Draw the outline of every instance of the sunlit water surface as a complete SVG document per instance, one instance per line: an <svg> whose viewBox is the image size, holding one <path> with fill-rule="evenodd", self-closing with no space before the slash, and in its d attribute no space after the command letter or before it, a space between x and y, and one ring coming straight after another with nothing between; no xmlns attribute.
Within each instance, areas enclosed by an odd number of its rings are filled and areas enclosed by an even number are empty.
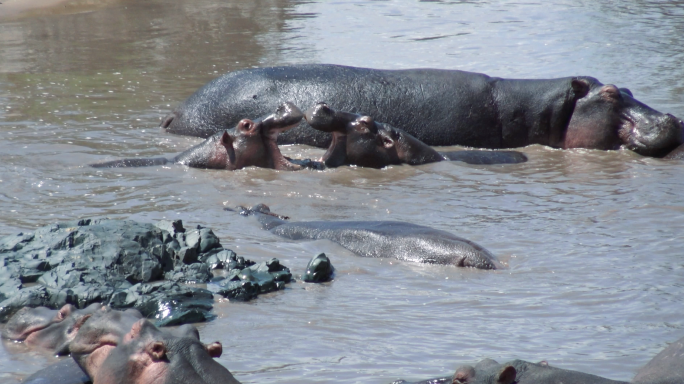
<svg viewBox="0 0 684 384"><path fill-rule="evenodd" d="M631 89L637 98L659 110L684 118L684 8L674 2L556 1L552 3L401 1L267 1L152 0L91 3L0 22L0 236L27 231L53 222L88 217L106 217L150 221L181 218L188 227L200 224L211 227L225 246L257 262L277 257L298 275L315 253L326 252L338 270L334 282L318 285L298 283L249 303L216 301L217 320L199 326L204 341L221 341L225 352L219 360L243 383L387 383L398 378L417 379L450 374L460 364L492 358L502 362L518 358L625 380L666 345L684 335L683 302L684 163L645 158L626 151L554 150L536 145L522 149L531 159L526 164L486 167L448 163L374 170L349 167L323 171L282 172L250 168L234 172L190 169L179 166L102 170L91 169L84 164L126 157L171 156L201 140L165 134L157 129L161 117L205 82L227 71L249 67L315 62L386 68L432 67L470 70L503 77L536 78L587 75ZM402 220L446 230L484 245L510 267L500 271L481 271L360 258L327 241L291 243L258 229L254 222L222 210L224 206L263 203L295 220ZM14 383L57 359L6 341L0 348L0 381ZM323 150L293 145L282 149L287 156L319 157Z"/></svg>

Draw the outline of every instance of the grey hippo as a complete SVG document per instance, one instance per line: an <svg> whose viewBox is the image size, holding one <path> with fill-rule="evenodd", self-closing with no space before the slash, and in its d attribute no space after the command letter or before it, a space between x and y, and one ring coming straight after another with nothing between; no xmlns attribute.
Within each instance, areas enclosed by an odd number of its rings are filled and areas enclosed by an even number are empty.
<svg viewBox="0 0 684 384"><path fill-rule="evenodd" d="M580 76L551 79L504 79L477 73L454 70L426 69L385 70L322 64L299 65L246 69L228 73L209 82L177 106L162 121L161 126L171 133L207 137L233 126L245 116L264 116L283 100L292 100L296 105L309 106L323 100L339 110L372 116L379 121L404 129L419 140L431 146L459 145L480 148L512 148L538 144L559 148L584 148L610 150L625 147L642 155L660 157L684 142L683 125L681 120L669 114L663 114L638 101L628 89L602 83L593 77ZM330 144L330 133L315 131L302 122L298 127L279 137L279 143L297 143L326 147Z"/></svg>
<svg viewBox="0 0 684 384"><path fill-rule="evenodd" d="M286 217L272 213L269 207L263 204L259 204L251 208L237 207L236 210L245 216L255 216L263 228L278 236L293 240L308 240L326 239L337 243L361 257L390 258L411 262L471 267L481 269L497 269L503 266L493 254L478 244L445 231L415 224L397 221L314 221L288 222ZM224 210L234 211L231 207Z"/></svg>

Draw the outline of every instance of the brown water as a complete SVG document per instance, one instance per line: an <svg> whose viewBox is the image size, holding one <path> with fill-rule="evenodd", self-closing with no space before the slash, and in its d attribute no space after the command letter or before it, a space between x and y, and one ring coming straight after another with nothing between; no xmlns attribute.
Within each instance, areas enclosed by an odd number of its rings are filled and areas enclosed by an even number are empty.
<svg viewBox="0 0 684 384"><path fill-rule="evenodd" d="M145 221L180 217L186 225L204 224L214 229L224 245L257 262L276 257L299 274L315 253L325 251L338 269L336 281L321 285L291 284L287 290L264 296L251 303L216 302L217 320L199 326L204 340L223 342L222 362L242 383L387 383L398 378L417 379L449 374L459 365L490 357L501 362L519 358L626 380L668 343L684 336L683 304L684 271L684 163L645 158L626 151L553 150L535 145L522 149L531 158L527 164L486 167L447 163L376 170L353 168L293 173L251 168L234 172L190 169L179 166L100 171L82 165L124 157L172 155L200 140L159 133L160 117L210 79L231 70L259 66L315 62L386 68L432 67L471 70L504 77L535 78L587 75L631 89L637 98L663 112L684 116L684 6L679 2L630 1L482 2L328 1L150 0L146 1L85 1L41 15L0 21L0 235L15 234L57 221L88 217L128 218ZM510 265L508 270L488 272L359 258L326 241L292 243L262 232L252 222L223 211L223 206L261 203L296 220L334 219L403 220L447 230L482 244ZM14 383L56 359L5 341L0 348L0 382ZM301 146L282 148L288 156L317 157L323 150Z"/></svg>

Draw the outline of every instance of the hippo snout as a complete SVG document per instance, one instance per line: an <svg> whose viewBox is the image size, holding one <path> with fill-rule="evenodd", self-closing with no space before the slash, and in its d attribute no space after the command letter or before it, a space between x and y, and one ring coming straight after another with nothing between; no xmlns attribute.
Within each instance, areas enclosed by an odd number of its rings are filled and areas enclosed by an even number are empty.
<svg viewBox="0 0 684 384"><path fill-rule="evenodd" d="M684 142L684 122L680 119L668 113L654 119L646 119L637 120L631 130L626 146L630 149L644 156L662 157Z"/></svg>
<svg viewBox="0 0 684 384"><path fill-rule="evenodd" d="M307 110L304 114L305 118L309 125L318 130L329 132L333 132L328 128L333 126L333 121L335 116L335 112L324 102L318 102L315 106Z"/></svg>

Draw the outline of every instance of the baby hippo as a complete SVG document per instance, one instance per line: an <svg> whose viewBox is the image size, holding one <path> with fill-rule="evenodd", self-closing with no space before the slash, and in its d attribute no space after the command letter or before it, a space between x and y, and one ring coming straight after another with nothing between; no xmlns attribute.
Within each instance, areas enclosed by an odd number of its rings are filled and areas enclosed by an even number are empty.
<svg viewBox="0 0 684 384"><path fill-rule="evenodd" d="M374 121L372 117L332 110L326 103L320 103L305 112L305 117L308 123L314 128L321 131L332 133L332 143L321 160L329 167L335 167L343 165L355 165L374 168L380 168L390 165L406 164L417 165L448 160L465 162L471 164L495 164L518 163L527 161L527 157L522 153L514 151L492 151L472 150L441 153L402 130L385 124Z"/></svg>
<svg viewBox="0 0 684 384"><path fill-rule="evenodd" d="M171 163L175 163L197 168L236 170L251 166L281 170L296 170L302 167L291 163L283 157L277 146L276 141L277 135L294 127L303 119L303 114L293 103L287 102L280 105L274 113L262 119L254 121L247 119L241 120L236 127L210 137L203 142L189 149L170 159L162 157L152 158L124 159L90 165L94 168L101 168L134 167L160 165Z"/></svg>

